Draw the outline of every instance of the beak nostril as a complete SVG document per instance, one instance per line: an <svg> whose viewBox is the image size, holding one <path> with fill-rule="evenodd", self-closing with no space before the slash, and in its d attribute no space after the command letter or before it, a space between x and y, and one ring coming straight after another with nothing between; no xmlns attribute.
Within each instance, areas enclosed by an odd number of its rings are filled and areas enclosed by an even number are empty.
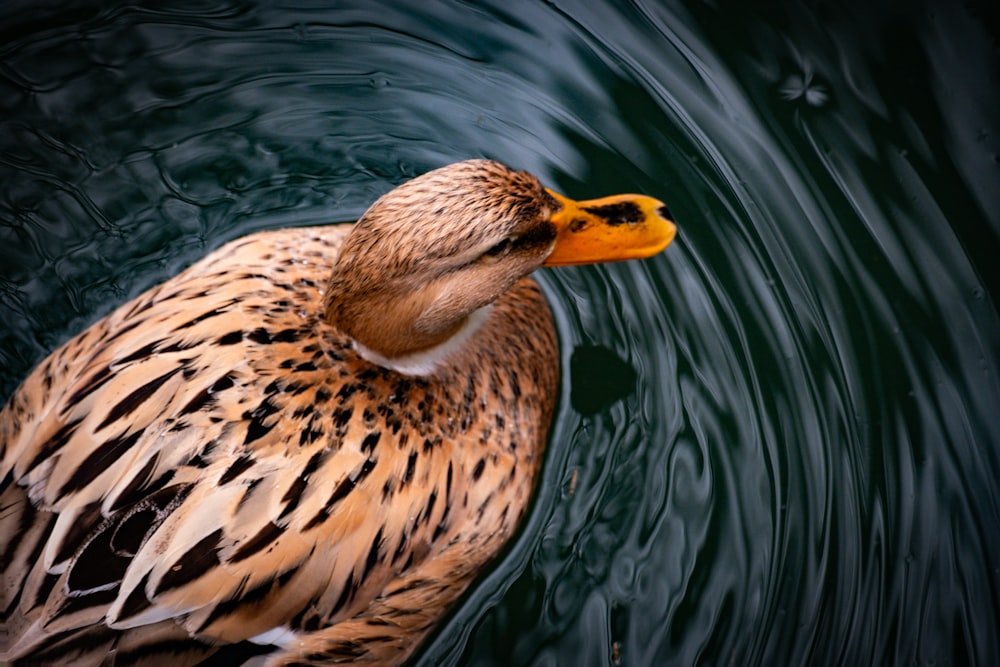
<svg viewBox="0 0 1000 667"><path fill-rule="evenodd" d="M656 214L662 218L672 221L674 220L672 214L665 204L657 209Z"/></svg>

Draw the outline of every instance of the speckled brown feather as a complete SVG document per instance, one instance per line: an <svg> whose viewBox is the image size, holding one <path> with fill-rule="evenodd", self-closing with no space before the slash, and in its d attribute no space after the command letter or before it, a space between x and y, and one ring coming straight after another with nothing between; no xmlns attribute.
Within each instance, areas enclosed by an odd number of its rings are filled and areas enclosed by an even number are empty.
<svg viewBox="0 0 1000 667"><path fill-rule="evenodd" d="M197 663L223 643L240 642L280 627L288 631L257 639L279 643L266 664L337 662L346 658L383 663L401 663L509 537L527 506L542 453L557 387L558 366L552 319L535 282L523 277L497 299L473 342L431 378L408 377L361 360L347 337L325 320L323 298L347 225L259 233L230 243L174 278L127 303L55 351L27 378L0 414L0 624L1 659L68 664Z"/></svg>

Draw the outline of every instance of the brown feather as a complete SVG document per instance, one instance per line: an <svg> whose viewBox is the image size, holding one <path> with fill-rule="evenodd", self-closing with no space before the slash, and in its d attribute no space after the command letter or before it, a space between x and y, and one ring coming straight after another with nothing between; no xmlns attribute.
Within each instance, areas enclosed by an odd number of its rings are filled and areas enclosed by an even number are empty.
<svg viewBox="0 0 1000 667"><path fill-rule="evenodd" d="M539 466L556 391L558 367L552 317L527 269L502 270L503 289L481 287L493 310L470 344L431 377L409 377L360 359L350 338L326 319L330 296L346 278L329 279L351 226L333 226L258 233L226 245L167 282L124 305L58 349L29 376L0 413L0 531L6 544L0 546L0 659L82 664L140 661L198 662L227 642L278 641L268 664L334 661L348 657L380 662L404 661L511 534L525 510ZM500 197L498 222L481 230L423 224L417 235L430 239L417 249L405 244L388 252L366 237L352 242L352 252L369 253L369 276L387 266L433 271L434 262L450 263L456 250L431 240L458 237L457 248L484 250L524 218L503 193L541 187L510 170L489 167L483 197ZM411 197L392 205L408 212L421 204L422 194ZM354 278L363 286L365 256L357 256ZM448 208L442 220L468 214Z"/></svg>

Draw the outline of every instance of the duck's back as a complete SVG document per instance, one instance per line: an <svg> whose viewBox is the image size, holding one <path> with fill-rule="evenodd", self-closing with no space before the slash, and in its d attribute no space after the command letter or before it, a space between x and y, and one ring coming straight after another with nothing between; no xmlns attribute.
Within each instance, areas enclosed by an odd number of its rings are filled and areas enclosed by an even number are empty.
<svg viewBox="0 0 1000 667"><path fill-rule="evenodd" d="M280 661L320 662L353 656L382 662L403 660L478 571L509 537L529 498L552 411L558 372L552 320L535 283L525 278L494 304L490 318L461 362L430 379L407 377L360 360L349 342L321 318L321 299L346 226L259 233L225 246L178 276L129 302L60 348L32 373L0 414L0 657L61 663L198 662L220 642L251 641L284 649Z"/></svg>

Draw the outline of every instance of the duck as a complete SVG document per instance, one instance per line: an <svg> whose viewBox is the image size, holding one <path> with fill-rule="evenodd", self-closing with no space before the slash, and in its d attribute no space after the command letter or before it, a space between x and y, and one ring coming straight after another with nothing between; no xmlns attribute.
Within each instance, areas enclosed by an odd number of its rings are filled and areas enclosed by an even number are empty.
<svg viewBox="0 0 1000 667"><path fill-rule="evenodd" d="M552 314L532 273L540 268L652 257L666 247L676 234L672 217L663 202L639 194L575 201L544 187L535 175L477 158L434 169L383 194L356 222L258 232L223 245L175 276L122 305L49 354L10 397L0 416L0 660L18 664L126 665L404 663L514 535L533 495L559 390L559 354Z"/></svg>

